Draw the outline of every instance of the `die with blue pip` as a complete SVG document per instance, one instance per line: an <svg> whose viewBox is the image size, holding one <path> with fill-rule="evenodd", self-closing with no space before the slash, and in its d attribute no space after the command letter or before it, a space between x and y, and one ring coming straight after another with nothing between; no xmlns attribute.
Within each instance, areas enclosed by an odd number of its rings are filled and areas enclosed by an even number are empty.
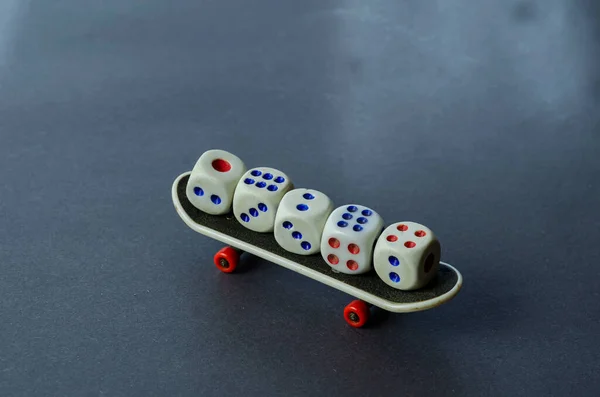
<svg viewBox="0 0 600 397"><path fill-rule="evenodd" d="M233 213L241 225L253 231L263 233L269 233L273 231L276 214L280 203L286 193L294 187L289 177L281 171L270 167L257 167L246 172L239 180L235 193L233 203Z"/></svg>
<svg viewBox="0 0 600 397"><path fill-rule="evenodd" d="M321 240L326 221L334 207L332 200L325 194L316 190L303 188L292 190L285 195L279 206L275 221L274 236L278 244L287 251L300 255L309 255L319 253Z"/></svg>

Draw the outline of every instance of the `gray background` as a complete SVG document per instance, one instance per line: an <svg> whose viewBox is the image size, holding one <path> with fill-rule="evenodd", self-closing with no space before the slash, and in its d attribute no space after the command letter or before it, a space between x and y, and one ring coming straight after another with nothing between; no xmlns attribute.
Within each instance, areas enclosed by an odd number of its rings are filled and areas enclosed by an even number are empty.
<svg viewBox="0 0 600 397"><path fill-rule="evenodd" d="M280 396L599 396L599 200L600 4L592 0L499 1L297 0L242 1L3 0L0 9L0 396ZM444 245L444 259L458 267L465 277L465 287L453 302L428 312L390 316L366 330L351 330L340 317L348 296L263 260L248 259L239 275L225 275L215 270L211 257L222 245L191 231L176 215L170 199L171 183L178 174L191 168L202 151L219 147L240 155L249 166L267 165L285 170L298 185L324 190L339 204L355 202L374 207L389 222L410 219L433 227Z"/></svg>

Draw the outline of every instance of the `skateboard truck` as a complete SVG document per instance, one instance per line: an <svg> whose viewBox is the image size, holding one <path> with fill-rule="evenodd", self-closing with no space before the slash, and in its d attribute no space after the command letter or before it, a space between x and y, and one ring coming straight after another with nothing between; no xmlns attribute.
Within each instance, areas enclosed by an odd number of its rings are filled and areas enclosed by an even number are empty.
<svg viewBox="0 0 600 397"><path fill-rule="evenodd" d="M371 305L361 300L354 300L345 307L343 314L345 320L351 327L360 328L366 325L370 316L370 309ZM217 252L214 256L214 263L219 270L225 273L233 273L236 269L243 251L229 246L226 246Z"/></svg>

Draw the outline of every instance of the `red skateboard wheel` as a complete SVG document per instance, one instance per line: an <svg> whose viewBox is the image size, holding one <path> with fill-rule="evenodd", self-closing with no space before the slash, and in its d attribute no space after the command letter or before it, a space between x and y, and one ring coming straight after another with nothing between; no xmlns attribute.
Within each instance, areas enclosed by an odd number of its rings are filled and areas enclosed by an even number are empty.
<svg viewBox="0 0 600 397"><path fill-rule="evenodd" d="M362 327L367 323L369 316L370 312L369 307L364 301L358 300L354 300L344 308L344 317L347 323L352 326L356 328Z"/></svg>
<svg viewBox="0 0 600 397"><path fill-rule="evenodd" d="M230 273L234 272L238 264L239 260L239 253L234 248L230 247L224 247L215 254L214 259L215 264L218 269L225 273Z"/></svg>

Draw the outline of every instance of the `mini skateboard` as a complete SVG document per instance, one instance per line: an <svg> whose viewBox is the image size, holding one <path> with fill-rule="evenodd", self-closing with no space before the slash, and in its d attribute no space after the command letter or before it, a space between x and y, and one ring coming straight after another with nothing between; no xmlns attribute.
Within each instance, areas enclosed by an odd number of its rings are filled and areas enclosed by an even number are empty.
<svg viewBox="0 0 600 397"><path fill-rule="evenodd" d="M382 282L374 272L357 275L349 275L332 271L319 254L307 256L290 253L279 246L272 233L256 233L240 225L232 214L220 215L209 215L195 208L188 200L186 194L186 187L190 172L186 172L175 179L172 188L172 199L178 215L193 230L228 245L214 255L214 263L219 270L225 273L234 272L239 262L241 253L246 252L299 273L350 295L356 299L344 308L344 317L347 323L354 327L362 327L367 323L372 305L387 311L397 313L415 312L434 308L452 299L462 287L462 277L458 270L446 263L440 261L440 269L436 277L424 288L413 291L404 291L395 289Z"/></svg>

